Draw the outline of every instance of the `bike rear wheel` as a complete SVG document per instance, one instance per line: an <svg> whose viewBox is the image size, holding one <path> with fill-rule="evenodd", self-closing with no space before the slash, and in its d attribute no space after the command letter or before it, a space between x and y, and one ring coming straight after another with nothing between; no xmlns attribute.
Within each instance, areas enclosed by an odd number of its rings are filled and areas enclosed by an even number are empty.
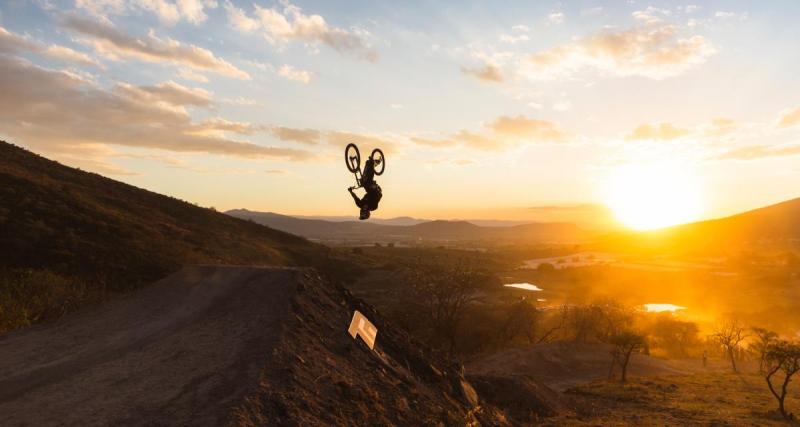
<svg viewBox="0 0 800 427"><path fill-rule="evenodd" d="M385 158L384 154L381 150L376 148L372 152L370 158L374 160L375 175L382 175L385 169Z"/></svg>
<svg viewBox="0 0 800 427"><path fill-rule="evenodd" d="M359 171L361 163L360 154L358 147L354 143L350 143L346 146L345 153L345 160L347 168L350 172L355 173Z"/></svg>

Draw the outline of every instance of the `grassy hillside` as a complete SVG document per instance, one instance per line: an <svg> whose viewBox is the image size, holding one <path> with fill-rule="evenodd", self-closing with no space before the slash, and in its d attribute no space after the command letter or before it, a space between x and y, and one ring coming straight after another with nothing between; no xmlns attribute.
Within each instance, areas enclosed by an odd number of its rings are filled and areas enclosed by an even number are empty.
<svg viewBox="0 0 800 427"><path fill-rule="evenodd" d="M128 290L162 277L184 265L197 263L294 265L307 263L323 252L324 248L292 235L112 180L99 175L64 166L0 140L0 332L60 315L90 301L104 298L109 293Z"/></svg>

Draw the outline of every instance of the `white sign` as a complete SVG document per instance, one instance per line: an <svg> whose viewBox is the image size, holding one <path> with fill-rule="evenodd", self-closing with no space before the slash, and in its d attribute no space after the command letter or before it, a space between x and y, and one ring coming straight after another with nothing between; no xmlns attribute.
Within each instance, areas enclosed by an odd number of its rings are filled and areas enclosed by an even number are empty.
<svg viewBox="0 0 800 427"><path fill-rule="evenodd" d="M377 335L377 328L362 314L356 310L354 314L350 325L348 331L353 338L355 339L358 334L371 350L374 349L375 340Z"/></svg>

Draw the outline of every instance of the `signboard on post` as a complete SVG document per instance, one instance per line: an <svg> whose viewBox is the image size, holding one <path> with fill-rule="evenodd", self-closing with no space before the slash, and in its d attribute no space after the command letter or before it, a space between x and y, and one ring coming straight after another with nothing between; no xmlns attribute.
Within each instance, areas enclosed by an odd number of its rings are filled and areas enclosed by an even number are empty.
<svg viewBox="0 0 800 427"><path fill-rule="evenodd" d="M356 310L351 321L348 331L354 339L359 335L372 351L373 350L377 333L377 329L363 314Z"/></svg>

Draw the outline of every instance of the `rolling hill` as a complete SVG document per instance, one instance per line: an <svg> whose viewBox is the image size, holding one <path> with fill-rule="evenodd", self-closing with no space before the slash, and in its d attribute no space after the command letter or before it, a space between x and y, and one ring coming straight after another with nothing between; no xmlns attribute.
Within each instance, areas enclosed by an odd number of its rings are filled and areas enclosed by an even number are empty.
<svg viewBox="0 0 800 427"><path fill-rule="evenodd" d="M603 241L605 246L623 250L640 250L658 252L669 252L703 254L719 254L761 249L776 250L800 249L800 198L790 200L727 217L681 225L653 231L633 233L621 233L610 236Z"/></svg>
<svg viewBox="0 0 800 427"><path fill-rule="evenodd" d="M108 293L129 290L167 275L186 265L202 263L252 265L306 265L326 249L299 237L106 178L62 165L5 142L0 142L0 332L61 315L89 301L101 299Z"/></svg>
<svg viewBox="0 0 800 427"><path fill-rule="evenodd" d="M234 217L250 220L280 230L312 239L329 242L371 243L376 242L386 243L431 242L468 242L486 244L501 242L550 242L569 243L582 242L592 238L593 234L568 223L535 223L500 227L479 226L467 221L447 221L439 220L423 222L411 225L391 225L354 221L330 221L292 217L269 212L256 212L243 209L238 209L225 212Z"/></svg>

